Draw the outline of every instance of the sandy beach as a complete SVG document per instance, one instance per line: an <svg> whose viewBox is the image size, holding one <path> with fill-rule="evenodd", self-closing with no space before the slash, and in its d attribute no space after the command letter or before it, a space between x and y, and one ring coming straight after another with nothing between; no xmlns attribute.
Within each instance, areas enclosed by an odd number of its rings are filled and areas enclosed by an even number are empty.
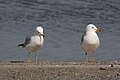
<svg viewBox="0 0 120 80"><path fill-rule="evenodd" d="M94 64L88 63L88 65L87 65L83 62L69 62L65 61L67 62L42 62L37 65L33 63L29 64L24 62L1 62L0 65L0 80L120 80L120 62L118 61L109 61L107 62L99 61Z"/></svg>

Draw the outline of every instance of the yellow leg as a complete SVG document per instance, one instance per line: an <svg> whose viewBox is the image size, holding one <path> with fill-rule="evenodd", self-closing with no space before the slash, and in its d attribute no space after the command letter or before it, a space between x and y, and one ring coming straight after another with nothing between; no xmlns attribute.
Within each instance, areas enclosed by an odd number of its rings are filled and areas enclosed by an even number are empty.
<svg viewBox="0 0 120 80"><path fill-rule="evenodd" d="M30 51L28 54L28 63L31 63L30 56Z"/></svg>
<svg viewBox="0 0 120 80"><path fill-rule="evenodd" d="M36 51L36 64L38 64L38 51Z"/></svg>
<svg viewBox="0 0 120 80"><path fill-rule="evenodd" d="M92 53L92 62L94 65L95 60L94 59L94 50Z"/></svg>
<svg viewBox="0 0 120 80"><path fill-rule="evenodd" d="M86 64L88 61L88 53L87 52L85 53L86 57Z"/></svg>

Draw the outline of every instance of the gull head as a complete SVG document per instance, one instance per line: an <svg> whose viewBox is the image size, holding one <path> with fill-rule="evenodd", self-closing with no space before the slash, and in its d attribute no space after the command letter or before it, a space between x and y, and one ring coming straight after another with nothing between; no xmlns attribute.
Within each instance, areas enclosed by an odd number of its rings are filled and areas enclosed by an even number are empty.
<svg viewBox="0 0 120 80"><path fill-rule="evenodd" d="M36 30L35 34L40 35L38 36L43 36L44 38L43 30L44 29L40 26L36 28Z"/></svg>
<svg viewBox="0 0 120 80"><path fill-rule="evenodd" d="M86 28L86 31L89 31L100 32L103 30L97 27L93 24L89 24Z"/></svg>

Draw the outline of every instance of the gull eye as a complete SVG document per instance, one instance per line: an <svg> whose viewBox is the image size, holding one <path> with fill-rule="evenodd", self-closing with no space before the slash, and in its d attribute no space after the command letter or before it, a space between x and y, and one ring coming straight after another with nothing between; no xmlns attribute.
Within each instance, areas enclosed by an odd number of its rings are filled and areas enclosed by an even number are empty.
<svg viewBox="0 0 120 80"><path fill-rule="evenodd" d="M91 28L94 29L94 27Z"/></svg>

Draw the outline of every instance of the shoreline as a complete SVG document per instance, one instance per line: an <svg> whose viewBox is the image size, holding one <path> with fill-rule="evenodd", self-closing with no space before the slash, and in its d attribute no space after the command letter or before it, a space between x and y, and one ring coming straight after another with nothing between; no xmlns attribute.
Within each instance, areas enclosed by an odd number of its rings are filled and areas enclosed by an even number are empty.
<svg viewBox="0 0 120 80"><path fill-rule="evenodd" d="M120 61L103 62L97 62L94 64L90 64L90 63L87 65L82 62L68 62L60 61L58 62L42 62L38 64L40 65L36 65L33 63L29 64L24 62L22 63L18 63L2 62L0 64L0 80L120 80ZM112 67L111 65L112 63Z"/></svg>

